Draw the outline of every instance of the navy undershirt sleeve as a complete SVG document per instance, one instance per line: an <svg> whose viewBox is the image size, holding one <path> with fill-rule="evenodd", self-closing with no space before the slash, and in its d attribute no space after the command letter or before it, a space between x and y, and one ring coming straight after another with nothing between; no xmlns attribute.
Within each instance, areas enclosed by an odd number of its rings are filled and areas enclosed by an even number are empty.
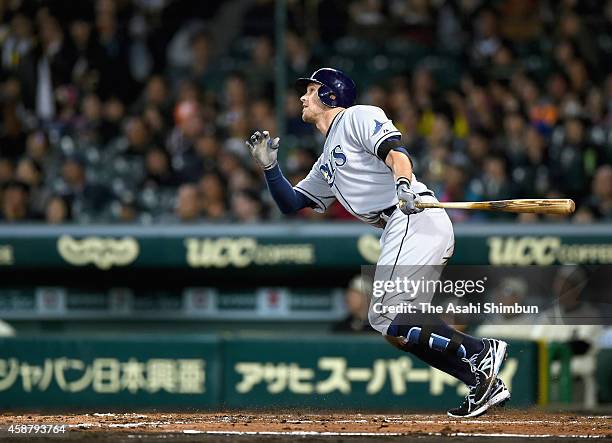
<svg viewBox="0 0 612 443"><path fill-rule="evenodd" d="M311 200L300 192L296 192L283 175L278 164L272 168L264 171L266 181L271 194L277 205L283 214L292 214L306 207L315 207L316 203Z"/></svg>

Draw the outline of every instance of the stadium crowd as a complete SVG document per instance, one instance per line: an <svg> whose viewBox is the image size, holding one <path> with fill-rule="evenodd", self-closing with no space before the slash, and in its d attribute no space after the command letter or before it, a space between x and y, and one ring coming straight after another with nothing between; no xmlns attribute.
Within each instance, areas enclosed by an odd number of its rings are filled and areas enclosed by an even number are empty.
<svg viewBox="0 0 612 443"><path fill-rule="evenodd" d="M278 217L259 172L254 166L243 143L255 128L277 133L274 105L274 1L197 2L186 0L99 0L87 2L0 0L0 222L136 222L140 223L251 222ZM288 1L289 29L286 34L287 80L309 73L321 65L344 69L357 80L361 103L381 106L400 128L416 162L416 174L444 201L511 198L572 197L579 206L572 222L612 221L612 1L454 0L371 0L306 2ZM323 139L301 121L299 95L287 84L283 169L293 183L305 176L321 150ZM325 215L306 210L296 217L318 219L347 219L351 217L337 204ZM514 216L452 212L456 222ZM522 222L538 222L537 216L525 214L517 218Z"/></svg>

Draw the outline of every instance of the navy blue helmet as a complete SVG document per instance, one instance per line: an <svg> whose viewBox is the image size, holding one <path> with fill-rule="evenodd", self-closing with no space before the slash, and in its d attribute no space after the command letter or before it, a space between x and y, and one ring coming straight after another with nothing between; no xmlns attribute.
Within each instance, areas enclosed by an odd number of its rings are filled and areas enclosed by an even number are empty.
<svg viewBox="0 0 612 443"><path fill-rule="evenodd" d="M315 83L321 85L318 91L318 95L322 103L330 107L339 107L348 108L354 104L356 97L356 87L354 82L342 71L330 68L321 68L314 72L310 78L300 78L296 80L295 85L300 91L300 94L304 92L310 83Z"/></svg>

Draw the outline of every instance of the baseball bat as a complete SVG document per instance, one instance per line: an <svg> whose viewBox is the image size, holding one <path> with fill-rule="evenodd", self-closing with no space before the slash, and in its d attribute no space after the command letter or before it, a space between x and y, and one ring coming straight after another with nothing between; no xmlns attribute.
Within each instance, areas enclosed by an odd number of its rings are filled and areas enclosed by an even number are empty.
<svg viewBox="0 0 612 443"><path fill-rule="evenodd" d="M446 202L424 203L417 203L417 207L422 208L464 209L469 210L499 211L517 213L528 213L547 214L568 215L574 212L575 208L575 204L573 200L569 199L514 199L510 200L489 201L473 202Z"/></svg>

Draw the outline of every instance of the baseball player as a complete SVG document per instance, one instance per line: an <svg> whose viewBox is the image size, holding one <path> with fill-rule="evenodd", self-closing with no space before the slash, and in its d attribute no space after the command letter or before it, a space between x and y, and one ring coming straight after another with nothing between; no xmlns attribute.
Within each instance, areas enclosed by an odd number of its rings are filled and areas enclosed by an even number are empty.
<svg viewBox="0 0 612 443"><path fill-rule="evenodd" d="M353 104L356 98L356 85L347 75L337 69L321 68L310 77L297 79L296 85L301 95L303 121L314 125L325 137L324 149L308 175L294 187L285 179L277 162L279 137L272 139L267 131L255 132L246 143L254 159L263 169L270 193L281 211L287 215L308 207L323 213L336 198L349 212L362 221L383 228L381 239L381 253L376 268L375 281L392 280L399 275L418 280L427 268L427 278L435 278L453 253L454 237L451 221L443 209L418 209L417 202L437 202L432 191L415 177L408 147L402 144L400 132L379 107ZM390 314L386 307L406 301L406 293L396 290L372 297L368 317L371 325L397 348L413 354L428 364L456 377L468 385L469 393L459 407L447 412L452 417L475 417L510 398L509 391L497 376L506 354L506 342L493 339L480 339L461 333L443 322L420 314ZM418 293L418 302L429 302L432 294Z"/></svg>

